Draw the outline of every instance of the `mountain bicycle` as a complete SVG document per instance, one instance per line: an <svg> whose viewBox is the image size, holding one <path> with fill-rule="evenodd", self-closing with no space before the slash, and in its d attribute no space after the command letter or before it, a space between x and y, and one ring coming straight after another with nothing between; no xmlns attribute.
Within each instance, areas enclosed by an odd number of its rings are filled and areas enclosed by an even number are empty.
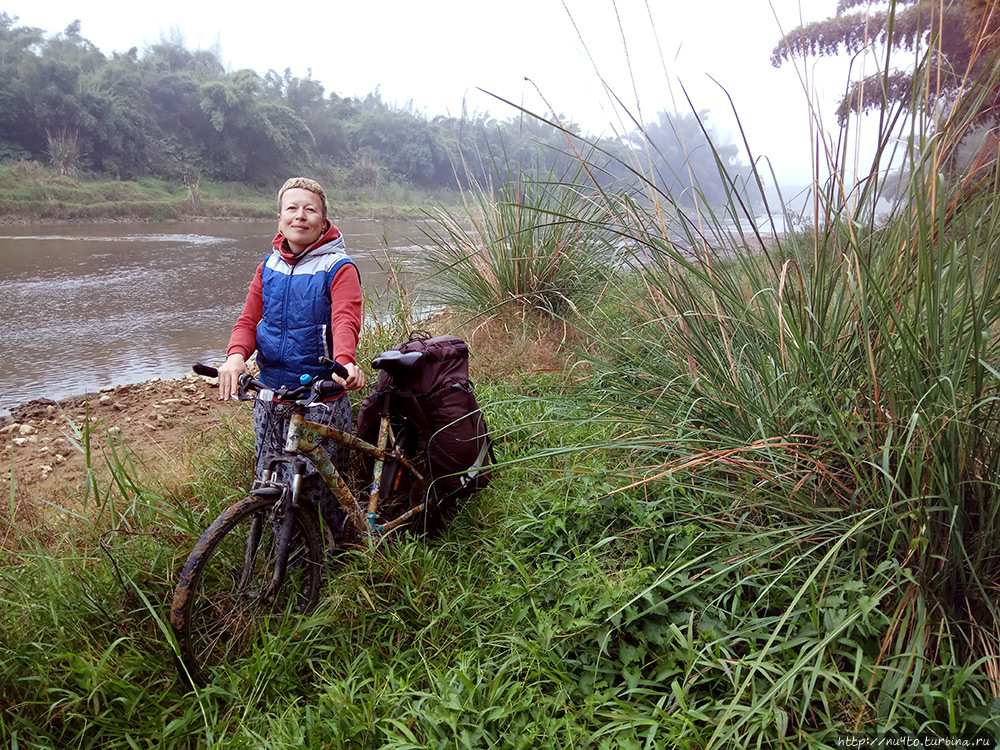
<svg viewBox="0 0 1000 750"><path fill-rule="evenodd" d="M245 498L226 508L201 536L183 566L173 597L170 620L179 650L180 671L188 682L202 687L240 658L250 656L268 634L278 631L290 616L307 614L318 600L322 578L336 545L372 545L397 530L430 522L438 505L429 484L425 461L419 454L416 430L401 415L393 413L391 397L383 402L376 443L305 419L305 410L343 391L335 381L303 379L302 386L271 391L265 384L245 374L240 378L239 399L271 398L292 406L283 454L271 458ZM348 517L343 530L327 529L318 508L299 495L308 462L312 463ZM345 446L370 469L370 484L355 493L317 442L325 436ZM391 377L419 367L422 353L391 350L377 357L371 364ZM322 357L321 362L343 378L348 375L339 363ZM215 378L216 369L196 364L195 371ZM291 481L283 481L289 472L279 470L281 463L290 466Z"/></svg>

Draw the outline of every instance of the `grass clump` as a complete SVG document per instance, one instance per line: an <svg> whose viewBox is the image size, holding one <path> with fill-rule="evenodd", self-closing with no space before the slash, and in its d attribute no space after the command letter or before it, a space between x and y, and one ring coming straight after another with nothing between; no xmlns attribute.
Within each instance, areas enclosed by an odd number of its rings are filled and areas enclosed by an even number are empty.
<svg viewBox="0 0 1000 750"><path fill-rule="evenodd" d="M479 315L491 315L508 306L521 310L537 310L556 317L588 310L610 276L615 258L614 247L596 220L603 210L583 188L576 184L517 175L489 187L475 187L465 194L464 212L440 211L427 233L430 244L427 259L433 274L429 294L435 301L455 309Z"/></svg>
<svg viewBox="0 0 1000 750"><path fill-rule="evenodd" d="M654 554L631 552L610 568L618 573L640 565L617 606L585 621L583 638L605 629L592 662L561 651L561 667L576 663L605 726L588 735L591 741L655 742L654 736L684 747L832 746L846 734L996 734L995 697L1000 694L1000 609L996 606L1000 451L1000 266L997 164L969 175L956 171L957 154L976 107L965 101L946 119L917 103L913 119L885 111L879 143L910 143L904 179L889 194L880 190L891 157L881 149L868 169L849 172L847 156L831 143L827 181L813 185L813 227L783 236L766 237L748 208L761 198L765 175L754 173L746 188L729 179L731 204L720 211L702 201L687 209L636 164L627 164L640 183L641 201L593 188L590 201L553 208L509 183L507 202L484 198L481 223L453 221L439 240L439 276L455 279L451 302L482 313L517 300L545 299L520 283L530 249L510 250L522 226L592 233L633 256L605 289L599 308L572 321L586 336L576 380L562 384L536 428L565 438L532 454L572 487L589 483L599 488L566 507L547 486L553 525L573 541L565 518L584 514L597 525L603 506L619 508L621 527L609 520L592 544L614 548L620 528L649 534ZM587 540L538 551L556 561L556 579L592 550ZM547 618L560 646L576 643L571 624ZM548 514L536 508L536 520L518 527L518 539L528 537ZM664 542L682 539L682 553Z"/></svg>

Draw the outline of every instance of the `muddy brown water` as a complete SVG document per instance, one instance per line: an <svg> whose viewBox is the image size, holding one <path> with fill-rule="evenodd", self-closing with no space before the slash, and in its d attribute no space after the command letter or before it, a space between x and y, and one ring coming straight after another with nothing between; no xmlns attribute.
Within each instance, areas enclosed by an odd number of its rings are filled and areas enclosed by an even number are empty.
<svg viewBox="0 0 1000 750"><path fill-rule="evenodd" d="M40 397L58 399L114 385L185 374L194 361L220 361L255 268L269 250L276 222L191 222L0 226L0 415L14 406ZM419 277L421 225L411 222L337 221L352 257L359 264L370 318L384 314L389 305L387 271L391 264Z"/></svg>

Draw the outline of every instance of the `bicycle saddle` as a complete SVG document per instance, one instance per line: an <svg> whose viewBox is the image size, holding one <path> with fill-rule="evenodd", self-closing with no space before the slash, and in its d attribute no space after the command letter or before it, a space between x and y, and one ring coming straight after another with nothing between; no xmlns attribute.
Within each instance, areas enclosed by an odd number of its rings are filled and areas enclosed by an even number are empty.
<svg viewBox="0 0 1000 750"><path fill-rule="evenodd" d="M397 350L389 350L376 357L372 362L372 367L376 369L385 370L391 372L407 370L416 368L418 364L423 357L423 352L413 352L403 353Z"/></svg>

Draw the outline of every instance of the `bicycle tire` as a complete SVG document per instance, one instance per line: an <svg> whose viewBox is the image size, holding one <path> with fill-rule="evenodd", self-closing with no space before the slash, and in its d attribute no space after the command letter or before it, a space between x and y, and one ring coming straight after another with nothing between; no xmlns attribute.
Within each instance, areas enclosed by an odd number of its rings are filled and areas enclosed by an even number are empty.
<svg viewBox="0 0 1000 750"><path fill-rule="evenodd" d="M190 554L182 570L173 598L170 621L179 649L181 674L190 683L204 688L221 669L228 669L243 657L248 656L292 615L307 613L317 602L325 555L319 529L306 512L296 512L286 576L273 601L266 601L264 594L273 574L275 542L275 527L270 516L276 500L276 495L253 496L245 498L226 509L205 531Z"/></svg>

